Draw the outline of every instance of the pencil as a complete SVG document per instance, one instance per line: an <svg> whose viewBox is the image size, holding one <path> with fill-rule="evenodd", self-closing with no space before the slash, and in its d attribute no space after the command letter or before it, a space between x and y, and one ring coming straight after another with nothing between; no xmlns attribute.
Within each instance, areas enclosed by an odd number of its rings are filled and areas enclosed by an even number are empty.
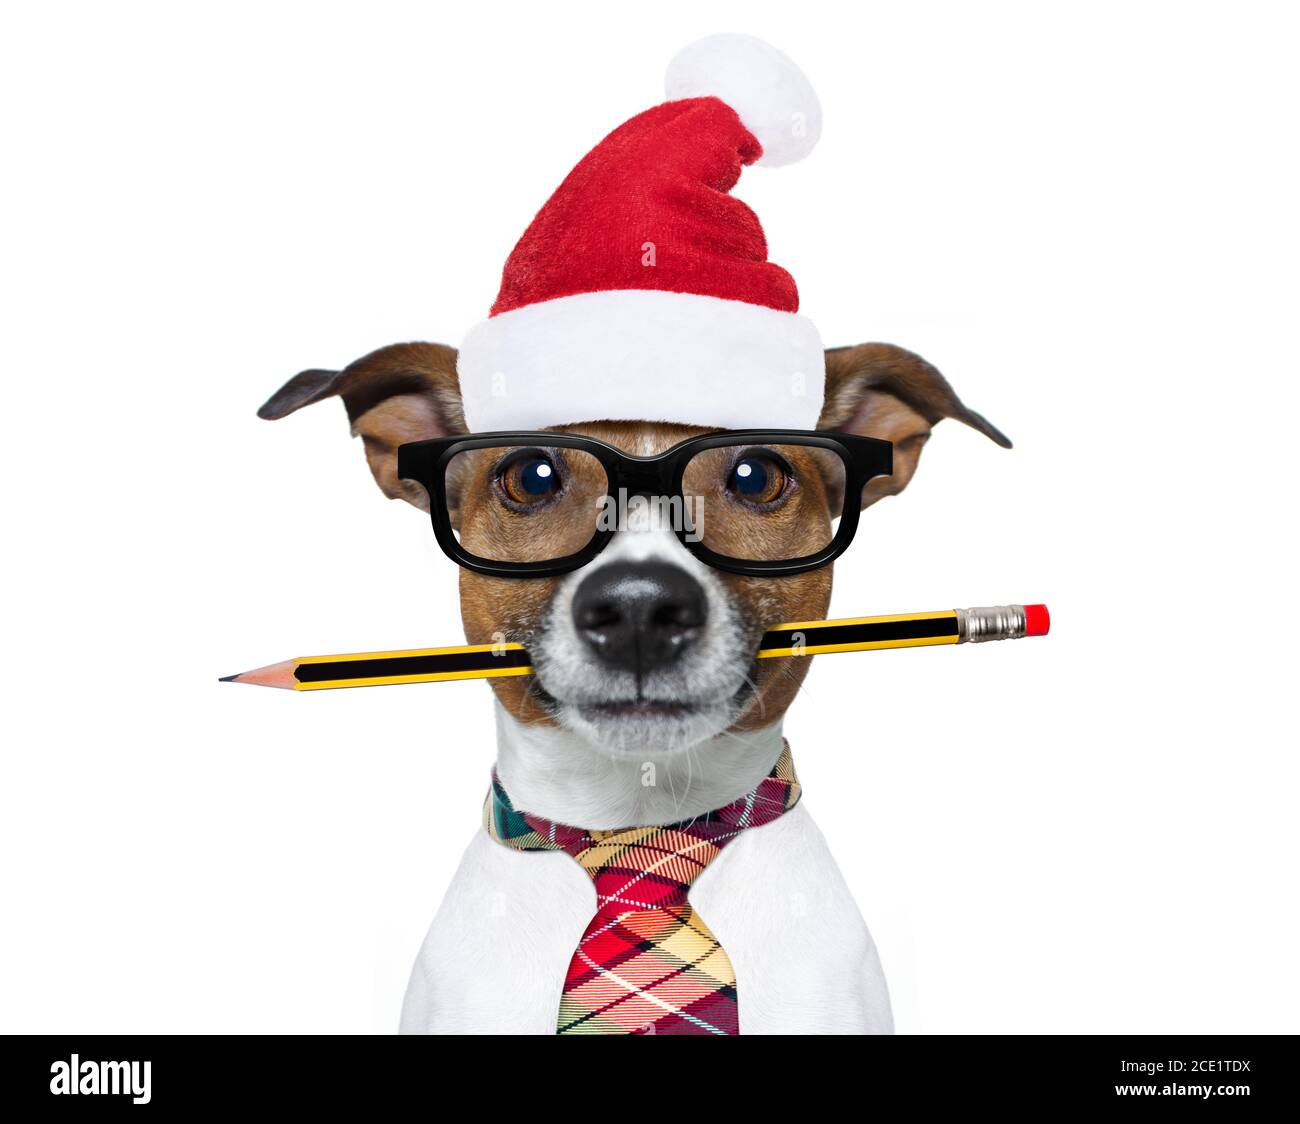
<svg viewBox="0 0 1300 1124"><path fill-rule="evenodd" d="M848 652L980 642L1046 635L1051 621L1045 605L1009 605L990 607L776 624L762 638L756 658L799 657ZM300 657L220 679L225 681L303 691L532 675L531 659L523 644L504 643Z"/></svg>

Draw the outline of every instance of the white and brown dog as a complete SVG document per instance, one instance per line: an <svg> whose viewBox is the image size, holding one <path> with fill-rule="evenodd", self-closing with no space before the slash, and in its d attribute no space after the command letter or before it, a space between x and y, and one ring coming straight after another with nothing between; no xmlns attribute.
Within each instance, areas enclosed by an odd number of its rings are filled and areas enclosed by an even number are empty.
<svg viewBox="0 0 1300 1124"><path fill-rule="evenodd" d="M821 619L828 611L832 572L829 566L791 577L763 578L717 573L690 556L671 529L647 522L623 526L593 562L562 578L497 578L460 570L461 609L468 642L489 644L501 636L526 644L539 670L535 679L495 678L498 772L516 806L564 823L600 829L682 821L738 798L769 772L782 747L782 721L808 670L807 659L753 659L761 633L777 621ZM731 955L740 984L742 1032L889 1032L892 1022L885 983L868 929L804 802L771 824L742 834L699 876L690 898ZM592 882L566 854L510 851L479 831L471 842L416 962L401 1018L405 1031L553 1033L564 972L593 909ZM404 443L464 431L454 349L421 343L388 346L337 372L308 371L292 380L262 408L273 419L326 397L341 396L380 489L427 511L425 490L396 476L396 450ZM866 486L863 507L907 486L935 422L957 417L1005 445L1003 436L963 405L938 371L916 355L885 344L866 344L826 351L826 400L818 427L884 438L895 443L895 472ZM575 613L584 598L601 595L600 576L634 574L622 617L669 634L682 631L683 614L652 609L688 605L698 621L690 645L652 644L667 657L638 676L626 670L626 646L639 643L636 629L619 629L616 644L593 643ZM705 430L658 423L622 422L563 427L643 455ZM800 530L813 535L832 519L826 498L802 512ZM642 784L647 761L656 767L656 785ZM497 916L504 902L511 924Z"/></svg>
<svg viewBox="0 0 1300 1124"><path fill-rule="evenodd" d="M1000 432L961 403L939 371L915 354L883 343L808 352L809 330L781 292L788 275L740 245L758 221L727 193L742 165L766 151L791 159L789 139L752 120L742 92L703 90L697 74L717 43L679 67L674 100L631 121L598 146L553 197L511 259L491 325L490 358L478 329L462 352L426 342L387 346L338 371L307 370L286 383L260 411L275 419L327 397L340 396L381 491L429 511L430 492L397 474L399 446L486 429L525 428L591 436L637 457L653 456L692 436L739 426L789 426L789 413L772 416L796 369L817 370L817 385L801 399L803 425L892 441L894 470L861 490L862 508L907 487L935 423L954 417L1008 446ZM760 636L773 623L826 617L832 587L829 565L785 576L732 573L703 563L653 507L622 520L603 550L570 573L518 578L460 569L461 610L468 642L519 641L531 652L535 677L495 679L498 776L515 807L563 824L598 830L682 822L737 800L768 775L782 750L782 721L807 672L807 659L754 660ZM738 836L700 875L689 896L734 963L743 1033L890 1032L893 1021L874 942L805 804L772 821ZM481 832L471 841L416 962L402 1014L404 1032L553 1033L566 969L593 912L593 883L567 854L513 851ZM825 540L843 501L815 456L795 452L782 458L783 490L764 548L772 555L800 559ZM705 171L674 159L671 174L706 192L725 229L717 239L700 236L697 216L634 214L657 192L621 190L619 164L630 152L676 152L687 113ZM596 211L583 196L595 190L614 211L636 261L620 274L618 236L598 241L615 260L593 268L590 230L573 233L574 216ZM537 558L564 552L541 541L527 517L494 523L492 548L500 557ZM453 519L515 503L487 474L461 480ZM807 87L783 70L765 88L790 93L802 107L800 145L815 128ZM741 259L734 273L701 275L699 244L730 247ZM746 533L721 492L706 517L721 540ZM727 384L737 365L724 349L738 322L750 338L743 386ZM653 273L652 298L611 307L608 298L645 285ZM498 403L480 380L503 375L509 387ZM680 278L671 274L681 242L694 252ZM647 269L643 247L657 228L656 265ZM742 42L761 69L776 53ZM539 331L538 316L559 309L560 318ZM600 299L563 315L583 294ZM567 389L550 376L556 367L569 374ZM728 321L719 334L702 310ZM613 397L601 397L608 380L621 380Z"/></svg>

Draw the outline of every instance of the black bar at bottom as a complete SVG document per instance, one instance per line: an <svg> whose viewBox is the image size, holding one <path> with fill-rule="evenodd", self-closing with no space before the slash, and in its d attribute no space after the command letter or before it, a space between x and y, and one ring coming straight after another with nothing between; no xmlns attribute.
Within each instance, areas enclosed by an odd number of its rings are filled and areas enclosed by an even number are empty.
<svg viewBox="0 0 1300 1124"><path fill-rule="evenodd" d="M1211 1101L1234 1118L1295 1103L1297 1039L1257 1036L1005 1037L904 1037L840 1043L837 1052L853 1051L852 1069L813 1063L805 1081L797 1071L811 1064L807 1054L778 1045L794 1104L816 1097L820 1074L859 1090L863 1111L880 1095L905 1098L908 1106L976 1107L1103 1108L1131 1101L1145 1108ZM446 1110L449 1097L486 1095L489 1110L498 1094L482 1087L480 1071L459 1066L445 1043L383 1037L120 1036L8 1037L0 1047L0 1104L47 1110L61 1102L132 1105L132 1093L51 1092L71 1062L149 1062L149 1103L164 1111L230 1109L244 1114L251 1106L366 1111L414 1103L437 1115ZM539 1042L509 1050L510 1063L496 1062L517 1082L530 1065L544 1068L548 1087L594 1097L570 1049ZM733 1087L753 1060L736 1054L701 1067L678 1063L671 1095L685 1095L679 1076L699 1074L692 1096ZM666 1059L658 1054L646 1072L654 1076L644 1094L653 1101ZM625 1046L638 1056L658 1048L643 1043ZM478 1042L474 1049L494 1051L492 1042Z"/></svg>

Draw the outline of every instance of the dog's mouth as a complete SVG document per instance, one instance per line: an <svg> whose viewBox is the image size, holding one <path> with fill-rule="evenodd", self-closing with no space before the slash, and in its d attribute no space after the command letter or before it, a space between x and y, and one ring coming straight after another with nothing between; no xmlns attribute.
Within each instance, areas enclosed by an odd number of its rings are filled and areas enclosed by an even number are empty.
<svg viewBox="0 0 1300 1124"><path fill-rule="evenodd" d="M539 682L535 686L551 714L561 725L585 736L596 747L616 755L653 749L664 751L682 750L718 734L744 713L756 690L756 676L746 675L736 690L710 697L647 696L638 685L629 684L630 690L602 698L558 697Z"/></svg>
<svg viewBox="0 0 1300 1124"><path fill-rule="evenodd" d="M703 704L687 701L668 701L636 699L611 701L580 707L585 717L606 720L635 719L662 719L669 720L689 717L699 712Z"/></svg>
<svg viewBox="0 0 1300 1124"><path fill-rule="evenodd" d="M624 695L594 699L580 695L566 697L547 689L544 670L535 671L532 692L546 710L555 716L568 707L591 719L617 720L622 719L664 719L685 718L723 708L738 712L744 709L756 691L759 674L758 659L754 658L737 687L730 695L700 698L672 696L666 697L648 697L643 684L636 682L626 685L631 689Z"/></svg>

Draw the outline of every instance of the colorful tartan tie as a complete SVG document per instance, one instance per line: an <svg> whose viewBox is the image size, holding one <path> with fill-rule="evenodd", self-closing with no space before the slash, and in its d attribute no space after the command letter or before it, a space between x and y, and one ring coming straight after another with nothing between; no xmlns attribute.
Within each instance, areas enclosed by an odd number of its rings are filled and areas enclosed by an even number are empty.
<svg viewBox="0 0 1300 1124"><path fill-rule="evenodd" d="M598 911L584 933L567 972L559 1009L557 1033L738 1034L738 1012L735 972L726 952L686 899L691 885L708 863L742 831L771 822L797 803L801 791L787 744L772 771L752 792L723 807L679 824L589 832L515 810L495 773L484 811L485 826L495 840L519 850L563 850L574 857L595 882Z"/></svg>

